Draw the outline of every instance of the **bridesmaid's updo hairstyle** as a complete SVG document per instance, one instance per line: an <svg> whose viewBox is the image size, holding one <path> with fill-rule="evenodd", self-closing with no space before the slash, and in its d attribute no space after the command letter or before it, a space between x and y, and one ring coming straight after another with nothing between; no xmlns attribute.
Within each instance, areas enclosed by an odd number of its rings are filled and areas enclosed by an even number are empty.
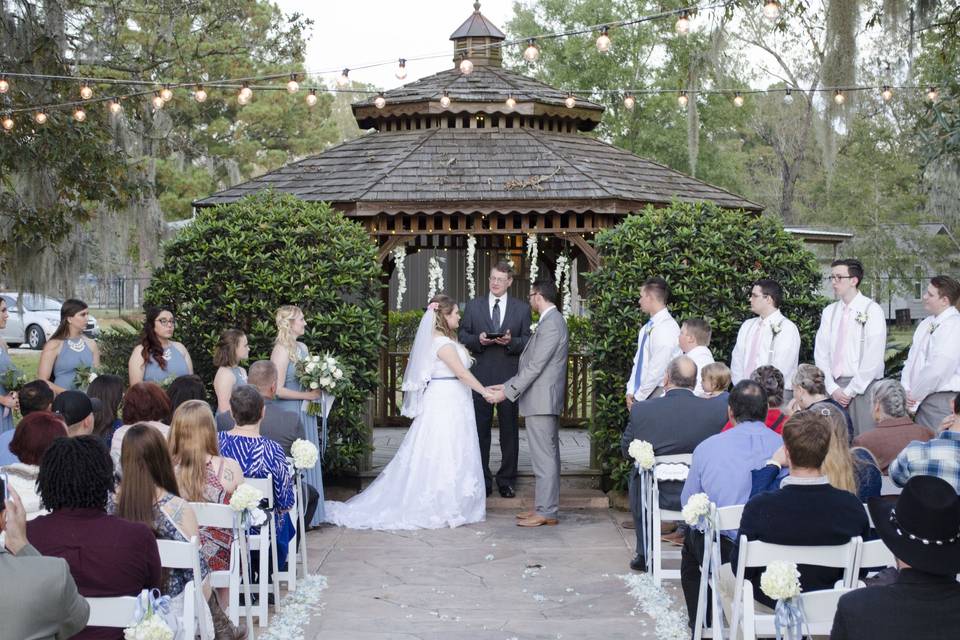
<svg viewBox="0 0 960 640"><path fill-rule="evenodd" d="M455 341L458 340L457 332L449 327L446 320L446 316L450 314L456 307L456 302L451 298L444 294L437 294L430 300L430 304L435 303L438 305L435 318L435 329L443 335Z"/></svg>
<svg viewBox="0 0 960 640"><path fill-rule="evenodd" d="M155 324L161 313L168 312L173 315L173 310L166 306L151 306L146 309L144 325L141 335L142 356L145 364L152 358L164 372L167 368L167 362L163 355L164 351L161 341L156 332Z"/></svg>
<svg viewBox="0 0 960 640"><path fill-rule="evenodd" d="M291 362L297 362L297 350L296 339L291 330L291 323L294 318L299 315L303 315L302 311L298 306L292 305L283 305L277 309L275 319L277 330L277 336L275 340L275 345L282 346L286 348L288 352L288 357Z"/></svg>
<svg viewBox="0 0 960 640"><path fill-rule="evenodd" d="M237 355L237 350L245 334L242 330L232 328L223 331L214 352L213 359L213 364L218 367L234 367L239 365L239 359Z"/></svg>
<svg viewBox="0 0 960 640"><path fill-rule="evenodd" d="M64 340L69 337L68 320L77 314L89 308L88 305L80 299L66 299L60 310L60 321L56 330L52 335L50 339L55 339Z"/></svg>

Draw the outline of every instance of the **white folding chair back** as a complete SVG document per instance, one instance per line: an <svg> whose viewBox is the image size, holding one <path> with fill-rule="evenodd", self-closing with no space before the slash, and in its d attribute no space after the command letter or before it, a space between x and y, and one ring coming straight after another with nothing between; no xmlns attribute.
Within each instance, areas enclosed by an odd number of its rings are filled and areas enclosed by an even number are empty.
<svg viewBox="0 0 960 640"><path fill-rule="evenodd" d="M137 596L121 596L119 597L89 597L85 598L89 605L90 611L87 626L122 628L128 627L135 623L135 619L137 607Z"/></svg>
<svg viewBox="0 0 960 640"><path fill-rule="evenodd" d="M198 624L205 626L206 616L202 612L201 608L207 606L203 600L202 577L200 566L200 558L198 538L194 536L187 542L164 540L157 541L162 568L177 569L192 571L192 578L185 587L183 594L183 616L181 622L184 638L195 638ZM203 637L212 637L213 629L206 629Z"/></svg>
<svg viewBox="0 0 960 640"><path fill-rule="evenodd" d="M679 561L681 554L679 549L664 549L661 537L661 522L683 522L683 517L681 511L667 510L661 509L659 502L659 481L657 477L657 468L663 465L685 465L688 470L692 460L692 454L675 454L675 455L656 456L654 469L648 475L651 479L652 484L649 494L651 498L648 504L650 512L650 537L652 576L656 585L660 586L663 579L680 579L680 569L664 569L664 560ZM667 474L671 480L680 481L685 480L685 474L681 477L675 473Z"/></svg>
<svg viewBox="0 0 960 640"><path fill-rule="evenodd" d="M853 569L854 577L856 581L862 568L883 567L896 567L896 559L893 553L886 545L883 540L878 540L863 541L858 547L856 561Z"/></svg>
<svg viewBox="0 0 960 640"><path fill-rule="evenodd" d="M299 515L303 502L300 490L299 475L290 457L287 461L290 477L294 484L294 504L289 513L293 524L294 534L288 545L287 568L282 571L275 567L273 578L275 585L275 589L279 589L281 583L286 582L288 591L292 592L296 591L297 573L297 564L299 553L299 537L298 528L300 520Z"/></svg>
<svg viewBox="0 0 960 640"><path fill-rule="evenodd" d="M772 544L759 541L750 541L744 536L740 536L739 551L731 625L731 637L735 639L742 618L745 638L747 635L748 620L756 619L752 590L752 583L744 579L745 570L749 568L764 567L777 560L817 566L843 569L842 587L849 589L855 586L856 574L852 571L856 562L857 552L862 540L858 535L843 545L819 546L793 546ZM750 590L749 600L745 594L748 586Z"/></svg>
<svg viewBox="0 0 960 640"><path fill-rule="evenodd" d="M701 565L701 578L694 632L694 640L702 638L724 638L723 616L717 578L719 567L714 565L713 556L714 547L717 543L714 529L705 532L703 561ZM711 516L712 522L716 523L716 530L722 531L739 529L744 505L733 505L719 508L714 507ZM711 627L706 627L707 596L709 592L712 605L712 616ZM709 584L710 590L706 589Z"/></svg>
<svg viewBox="0 0 960 640"><path fill-rule="evenodd" d="M890 477L889 475L881 475L881 496L899 496L902 492L902 487L897 486Z"/></svg>
<svg viewBox="0 0 960 640"><path fill-rule="evenodd" d="M799 605L803 612L804 622L803 633L812 636L829 636L840 597L852 589L839 588L802 593L799 597ZM773 614L756 614L753 604L753 584L748 581L744 584L743 600L744 622L742 640L752 640L762 637L778 637Z"/></svg>
<svg viewBox="0 0 960 640"><path fill-rule="evenodd" d="M228 589L228 600L225 611L234 625L239 623L240 609L239 604L241 579L239 542L235 539L231 542L229 566L228 570L212 571L208 575L211 587L219 589ZM194 510L200 527L223 529L232 533L237 526L234 521L237 516L235 511L227 505L201 502L195 502L190 504Z"/></svg>
<svg viewBox="0 0 960 640"><path fill-rule="evenodd" d="M274 561L272 566L277 567L276 550L274 543L276 532L276 521L271 512L266 522L259 529L259 535L248 535L249 551L259 551L257 591L259 602L252 610L253 615L257 617L262 628L268 626L269 608L269 593L270 589L269 576L270 560ZM265 478L244 478L243 482L249 484L261 491L268 501L268 507L272 508L274 503L272 473ZM279 590L277 587L275 595L275 602L279 604Z"/></svg>

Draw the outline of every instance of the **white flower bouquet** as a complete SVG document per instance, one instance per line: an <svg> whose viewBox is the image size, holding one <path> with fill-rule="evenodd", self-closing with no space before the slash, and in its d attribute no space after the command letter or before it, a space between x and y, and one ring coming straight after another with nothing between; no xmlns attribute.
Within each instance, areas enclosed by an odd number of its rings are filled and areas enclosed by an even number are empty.
<svg viewBox="0 0 960 640"><path fill-rule="evenodd" d="M331 354L327 353L322 356L316 355L307 357L297 362L296 367L297 378L302 387L309 390L319 390L334 396L337 389L346 383L348 378L346 368ZM309 415L319 415L321 410L320 404L312 401L309 408Z"/></svg>
<svg viewBox="0 0 960 640"><path fill-rule="evenodd" d="M774 561L769 564L761 576L760 585L761 590L765 595L773 600L788 600L801 594L800 575L796 563L785 561Z"/></svg>
<svg viewBox="0 0 960 640"><path fill-rule="evenodd" d="M258 489L247 483L242 483L236 489L231 496L229 506L236 512L241 513L250 526L258 526L262 524L266 521L266 515L263 510L259 506L264 497L263 493Z"/></svg>
<svg viewBox="0 0 960 640"><path fill-rule="evenodd" d="M651 469L655 463L655 457L653 448L651 443L643 440L636 439L631 442L628 449L628 453L635 461L640 468L647 470Z"/></svg>
<svg viewBox="0 0 960 640"><path fill-rule="evenodd" d="M124 631L124 640L173 640L174 636L173 632L163 619L158 615L154 613L150 613L134 626L125 628Z"/></svg>
<svg viewBox="0 0 960 640"><path fill-rule="evenodd" d="M318 448L311 442L305 439L299 438L291 445L291 455L296 469L307 469L314 468L318 460L319 454Z"/></svg>
<svg viewBox="0 0 960 640"><path fill-rule="evenodd" d="M695 526L701 523L702 519L708 517L713 506L706 493L701 492L691 496L683 507L681 513L686 523L691 526Z"/></svg>

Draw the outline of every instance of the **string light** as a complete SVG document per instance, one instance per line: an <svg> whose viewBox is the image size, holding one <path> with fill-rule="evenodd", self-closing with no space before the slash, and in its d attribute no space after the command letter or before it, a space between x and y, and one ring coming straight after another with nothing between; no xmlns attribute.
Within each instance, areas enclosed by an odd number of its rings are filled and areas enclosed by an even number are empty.
<svg viewBox="0 0 960 640"><path fill-rule="evenodd" d="M687 35L689 31L690 27L690 21L688 12L684 11L680 15L675 24L675 29L678 34L683 35Z"/></svg>
<svg viewBox="0 0 960 640"><path fill-rule="evenodd" d="M5 76L0 75L0 94L4 94L8 92L10 87L10 84L8 80Z"/></svg>
<svg viewBox="0 0 960 640"><path fill-rule="evenodd" d="M568 95L564 102L567 108L573 109L576 105L576 99L573 94L568 94Z"/></svg>
<svg viewBox="0 0 960 640"><path fill-rule="evenodd" d="M688 104L688 97L686 91L681 91L677 99L679 104L682 108L686 108Z"/></svg>
<svg viewBox="0 0 960 640"><path fill-rule="evenodd" d="M253 92L249 86L249 82L243 82L238 94L238 98L242 98L243 100L240 104L245 104L249 103L250 99L252 98Z"/></svg>
<svg viewBox="0 0 960 640"><path fill-rule="evenodd" d="M740 91L736 92L733 100L733 104L737 107L742 107L744 104L744 99Z"/></svg>
<svg viewBox="0 0 960 640"><path fill-rule="evenodd" d="M609 36L609 30L607 26L602 26L601 32L596 41L596 48L601 53L608 53L612 44L611 38Z"/></svg>
<svg viewBox="0 0 960 640"><path fill-rule="evenodd" d="M785 91L784 97L783 98L783 102L788 105L793 103L794 99L792 92L792 88L787 87Z"/></svg>
<svg viewBox="0 0 960 640"><path fill-rule="evenodd" d="M165 85L160 91L160 95L165 103L169 102L173 97L173 92L169 85Z"/></svg>
<svg viewBox="0 0 960 640"><path fill-rule="evenodd" d="M197 103L202 103L206 101L208 97L208 94L201 84L197 84L194 93L194 98Z"/></svg>
<svg viewBox="0 0 960 640"><path fill-rule="evenodd" d="M781 9L780 2L777 0L767 0L764 5L762 11L765 18L772 22L776 21L780 17Z"/></svg>
<svg viewBox="0 0 960 640"><path fill-rule="evenodd" d="M536 62L540 54L540 50L536 43L535 39L532 38L528 40L528 44L523 53L523 56L526 61L531 63Z"/></svg>
<svg viewBox="0 0 960 640"><path fill-rule="evenodd" d="M505 103L507 108L511 110L513 110L516 106L517 102L513 95L509 95Z"/></svg>
<svg viewBox="0 0 960 640"><path fill-rule="evenodd" d="M33 118L36 124L43 126L48 120L48 116L45 111L41 110L35 113Z"/></svg>
<svg viewBox="0 0 960 640"><path fill-rule="evenodd" d="M929 102L936 103L939 99L939 94L937 86L929 86L927 93L927 98Z"/></svg>
<svg viewBox="0 0 960 640"><path fill-rule="evenodd" d="M884 101L888 102L892 99L893 95L893 91L889 85L884 85L881 91L881 96Z"/></svg>
<svg viewBox="0 0 960 640"><path fill-rule="evenodd" d="M316 89L311 89L309 94L307 94L305 100L308 107L313 107L317 104L318 100L318 95L317 97Z"/></svg>
<svg viewBox="0 0 960 640"><path fill-rule="evenodd" d="M380 109L384 108L386 104L386 100L384 95L382 92L374 99L374 104L376 108Z"/></svg>
<svg viewBox="0 0 960 640"><path fill-rule="evenodd" d="M0 126L2 126L5 131L9 131L13 129L15 124L14 120L9 114L5 114L0 122Z"/></svg>
<svg viewBox="0 0 960 640"><path fill-rule="evenodd" d="M449 108L451 104L451 100L449 96L447 91L444 91L440 99L440 103L443 108Z"/></svg>
<svg viewBox="0 0 960 640"><path fill-rule="evenodd" d="M636 104L636 100L634 96L628 93L624 98L623 104L625 108L629 110L633 110Z"/></svg>
<svg viewBox="0 0 960 640"><path fill-rule="evenodd" d="M299 91L300 87L299 83L297 79L298 77L296 73L291 73L290 78L286 85L287 91L291 95L296 93Z"/></svg>
<svg viewBox="0 0 960 640"><path fill-rule="evenodd" d="M90 100L93 96L93 91L87 82L82 82L79 93L81 98L84 100Z"/></svg>
<svg viewBox="0 0 960 640"><path fill-rule="evenodd" d="M350 70L348 68L344 68L341 73L337 78L336 83L338 87L342 88L346 87L349 83L349 74Z"/></svg>
<svg viewBox="0 0 960 640"><path fill-rule="evenodd" d="M155 92L155 93L151 100L151 104L156 111L162 109L165 103L162 98L159 92Z"/></svg>
<svg viewBox="0 0 960 640"><path fill-rule="evenodd" d="M74 120L78 122L84 122L86 119L86 113L82 107L79 107L74 111L73 116Z"/></svg>
<svg viewBox="0 0 960 640"><path fill-rule="evenodd" d="M474 65L470 59L464 56L459 65L460 72L464 75L470 75L474 69Z"/></svg>
<svg viewBox="0 0 960 640"><path fill-rule="evenodd" d="M406 59L400 58L398 61L398 66L395 73L396 78L400 80L404 80L407 76Z"/></svg>
<svg viewBox="0 0 960 640"><path fill-rule="evenodd" d="M834 96L834 102L838 105L843 105L846 99L844 94L840 89L836 89Z"/></svg>
<svg viewBox="0 0 960 640"><path fill-rule="evenodd" d="M111 114L115 115L119 114L122 110L122 106L120 102L117 98L113 98L115 99L110 100L108 104L108 108Z"/></svg>

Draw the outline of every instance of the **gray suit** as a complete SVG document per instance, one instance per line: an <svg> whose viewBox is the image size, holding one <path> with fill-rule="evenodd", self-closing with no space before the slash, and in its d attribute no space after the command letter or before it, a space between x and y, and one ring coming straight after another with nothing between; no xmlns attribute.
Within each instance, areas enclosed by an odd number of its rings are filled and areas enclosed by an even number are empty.
<svg viewBox="0 0 960 640"><path fill-rule="evenodd" d="M79 593L66 561L60 558L42 557L32 545L27 545L15 556L0 548L0 630L0 640L58 640L70 638L85 628L89 615L89 605Z"/></svg>
<svg viewBox="0 0 960 640"><path fill-rule="evenodd" d="M261 424L260 435L274 441L282 446L286 455L291 456L290 448L296 439L306 439L304 427L299 418L299 414L285 409L283 405L274 400L265 398L265 414ZM234 428L235 422L230 412L225 412L217 415L216 419L218 431L227 431Z"/></svg>
<svg viewBox="0 0 960 640"><path fill-rule="evenodd" d="M560 462L558 433L558 418L564 408L568 351L568 335L566 323L558 309L552 308L542 314L538 327L520 357L518 373L504 383L504 392L507 398L517 402L520 415L526 417L526 430L535 480L535 510L539 515L549 518L557 518L559 502Z"/></svg>

